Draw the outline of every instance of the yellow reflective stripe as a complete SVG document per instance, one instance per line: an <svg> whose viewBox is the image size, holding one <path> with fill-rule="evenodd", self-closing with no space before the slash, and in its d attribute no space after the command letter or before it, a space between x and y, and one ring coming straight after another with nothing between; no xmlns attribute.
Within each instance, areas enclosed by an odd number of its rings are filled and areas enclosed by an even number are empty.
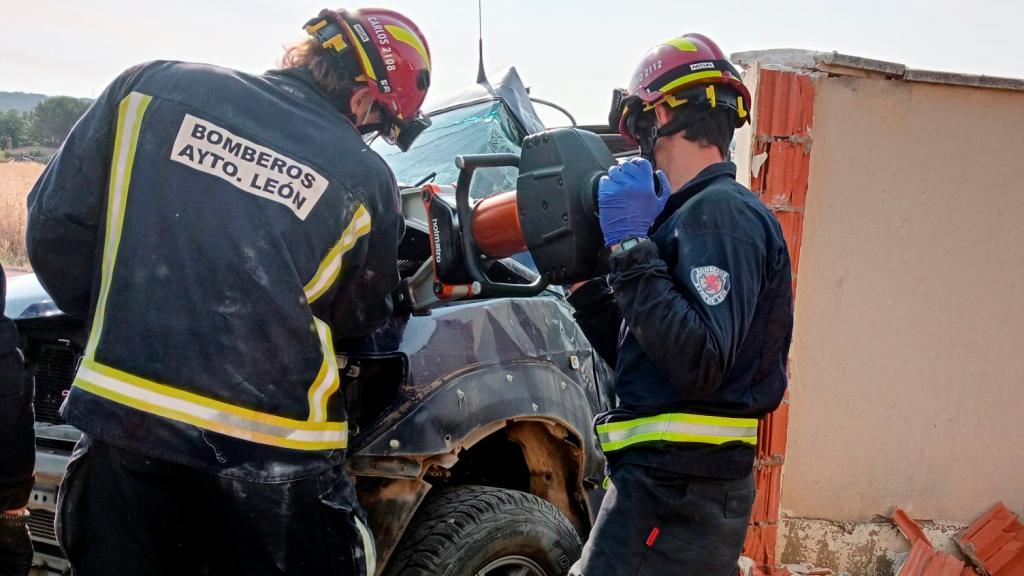
<svg viewBox="0 0 1024 576"><path fill-rule="evenodd" d="M361 43L347 22L342 21L341 23L346 30L362 62L364 73L371 79L375 81L377 80L373 67Z"/></svg>
<svg viewBox="0 0 1024 576"><path fill-rule="evenodd" d="M663 43L685 52L697 52L698 48L692 41L684 37L679 37L669 40Z"/></svg>
<svg viewBox="0 0 1024 576"><path fill-rule="evenodd" d="M145 112L152 99L149 95L133 92L120 101L109 184L100 291L84 359L74 382L76 387L107 399L147 412L241 439L281 447L305 450L346 449L348 431L347 422L312 422L291 419L247 409L157 383L99 363L95 359L95 352L102 333L107 302L124 224L125 212L138 140ZM334 361L333 350L330 357Z"/></svg>
<svg viewBox="0 0 1024 576"><path fill-rule="evenodd" d="M721 72L716 70L708 70L710 71L705 71L693 73L683 76L672 81L658 89L658 92L665 93L684 85L700 80L708 78L719 78L723 77Z"/></svg>
<svg viewBox="0 0 1024 576"><path fill-rule="evenodd" d="M104 323L106 302L108 296L124 221L124 216L132 170L139 134L145 112L153 97L137 92L132 92L122 99L119 106L113 156L109 180L106 222L101 269L101 285L89 338L86 348L86 357L90 358L94 357Z"/></svg>
<svg viewBox="0 0 1024 576"><path fill-rule="evenodd" d="M342 422L312 423L307 421L287 418L244 408L225 402L199 395L137 376L100 363L94 360L83 360L82 367L106 377L134 387L150 391L158 395L179 400L216 411L230 414L237 418L277 427L319 431L326 430L340 431L346 429L346 424Z"/></svg>
<svg viewBox="0 0 1024 576"><path fill-rule="evenodd" d="M412 32L402 27L394 25L385 25L384 28L391 33L392 37L396 40L407 44L417 51L424 61L428 72L431 68L430 58L424 45L420 38Z"/></svg>
<svg viewBox="0 0 1024 576"><path fill-rule="evenodd" d="M737 109L739 118L744 118L747 116L747 112L745 109L744 101L742 96L737 96Z"/></svg>
<svg viewBox="0 0 1024 576"><path fill-rule="evenodd" d="M356 42L355 45L360 58L363 64L364 73L373 81L378 81L372 65L365 51L360 43Z"/></svg>
<svg viewBox="0 0 1024 576"><path fill-rule="evenodd" d="M324 357L319 374L308 392L308 400L310 408L309 422L325 422L327 415L327 404L330 397L339 387L340 383L339 369L333 347L332 335L329 326L321 320L314 318L314 322L319 336Z"/></svg>
<svg viewBox="0 0 1024 576"><path fill-rule="evenodd" d="M371 227L371 221L369 213L361 204L357 209L351 221L337 242L331 249L322 261L313 277L303 288L308 302L312 303L325 293L333 284L340 274L344 255L354 246L357 240L368 233Z"/></svg>
<svg viewBox="0 0 1024 576"><path fill-rule="evenodd" d="M605 430L612 431L629 429L641 425L659 422L683 422L713 426L721 426L751 428L757 428L758 420L754 418L741 418L725 417L680 413L672 413L598 425L597 429L601 431Z"/></svg>
<svg viewBox="0 0 1024 576"><path fill-rule="evenodd" d="M366 565L366 572L367 576L373 576L376 572L376 553L374 540L369 530L357 516L353 515L354 520L362 541Z"/></svg>
<svg viewBox="0 0 1024 576"><path fill-rule="evenodd" d="M656 432L633 435L628 439L618 441L601 443L602 451L610 452L634 445L649 442L662 441L682 443L698 443L719 445L728 442L742 442L756 446L756 439L719 437L720 436L679 433L671 433Z"/></svg>
<svg viewBox="0 0 1024 576"><path fill-rule="evenodd" d="M659 441L674 442L687 442L711 444L723 444L729 442L741 442L753 445L757 444L757 419L747 418L737 418L678 413L672 413L598 425L596 428L603 450L607 452L642 443Z"/></svg>
<svg viewBox="0 0 1024 576"><path fill-rule="evenodd" d="M305 450L319 450L340 449L347 447L348 426L345 422L312 423L254 411L190 393L132 375L91 360L84 360L74 383L76 387L115 402L150 413L244 440L281 447Z"/></svg>

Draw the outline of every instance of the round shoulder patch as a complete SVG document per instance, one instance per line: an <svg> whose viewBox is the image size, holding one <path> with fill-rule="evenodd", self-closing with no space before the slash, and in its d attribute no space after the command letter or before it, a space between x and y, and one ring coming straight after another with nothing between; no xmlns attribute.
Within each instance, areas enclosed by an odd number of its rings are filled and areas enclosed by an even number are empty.
<svg viewBox="0 0 1024 576"><path fill-rule="evenodd" d="M725 271L715 266L702 266L691 269L691 281L704 302L710 306L714 306L721 303L726 297L731 286L728 272Z"/></svg>

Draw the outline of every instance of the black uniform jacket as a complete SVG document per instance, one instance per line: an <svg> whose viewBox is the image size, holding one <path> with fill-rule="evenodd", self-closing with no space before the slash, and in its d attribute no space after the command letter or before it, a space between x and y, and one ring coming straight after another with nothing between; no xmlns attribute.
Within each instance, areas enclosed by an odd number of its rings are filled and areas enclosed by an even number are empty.
<svg viewBox="0 0 1024 576"><path fill-rule="evenodd" d="M390 293L397 284L396 251L404 229L393 175L382 159L365 145L357 130L314 86L306 70L251 75L205 65L160 61L130 69L111 84L77 124L30 194L27 238L30 260L41 282L64 313L85 320L91 328L84 358L62 413L71 424L109 444L242 480L276 481L306 476L340 462L347 443L347 424L332 338L359 338L382 324L391 312Z"/></svg>
<svg viewBox="0 0 1024 576"><path fill-rule="evenodd" d="M763 416L779 406L787 384L786 361L792 333L792 295L790 258L780 226L769 209L735 179L735 165L726 162L707 167L672 196L652 227L651 240L611 256L608 283L598 279L583 286L569 297L577 310L576 317L599 353L615 367L618 407L597 417L598 424L671 413L750 418ZM609 453L609 464L632 462L682 473L735 479L751 472L755 450L750 444L732 442L719 445L692 443L648 443ZM619 335L610 328L622 324Z"/></svg>

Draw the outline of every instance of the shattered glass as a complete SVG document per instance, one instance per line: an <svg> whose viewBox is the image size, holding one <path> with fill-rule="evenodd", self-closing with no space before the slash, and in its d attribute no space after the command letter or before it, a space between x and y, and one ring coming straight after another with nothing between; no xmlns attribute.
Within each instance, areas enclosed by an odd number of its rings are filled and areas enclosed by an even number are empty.
<svg viewBox="0 0 1024 576"><path fill-rule="evenodd" d="M522 141L525 135L502 100L493 100L432 115L432 125L419 136L408 152L402 153L398 148L384 143L382 139L377 139L370 145L392 168L399 183L403 185L415 185L436 171L433 183L455 185L460 171L455 165L455 157L459 155L490 153L520 153ZM496 193L515 189L518 170L513 167L478 169L474 175L470 193L471 197L477 199Z"/></svg>

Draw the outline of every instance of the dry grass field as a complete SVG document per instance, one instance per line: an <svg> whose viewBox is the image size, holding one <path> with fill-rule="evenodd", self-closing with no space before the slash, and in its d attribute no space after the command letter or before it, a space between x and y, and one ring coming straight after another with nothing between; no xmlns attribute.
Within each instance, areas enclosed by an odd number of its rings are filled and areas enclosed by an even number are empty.
<svg viewBox="0 0 1024 576"><path fill-rule="evenodd" d="M44 168L44 164L18 162L0 163L0 261L5 267L19 268L29 266L25 251L24 236L26 217L26 197Z"/></svg>

